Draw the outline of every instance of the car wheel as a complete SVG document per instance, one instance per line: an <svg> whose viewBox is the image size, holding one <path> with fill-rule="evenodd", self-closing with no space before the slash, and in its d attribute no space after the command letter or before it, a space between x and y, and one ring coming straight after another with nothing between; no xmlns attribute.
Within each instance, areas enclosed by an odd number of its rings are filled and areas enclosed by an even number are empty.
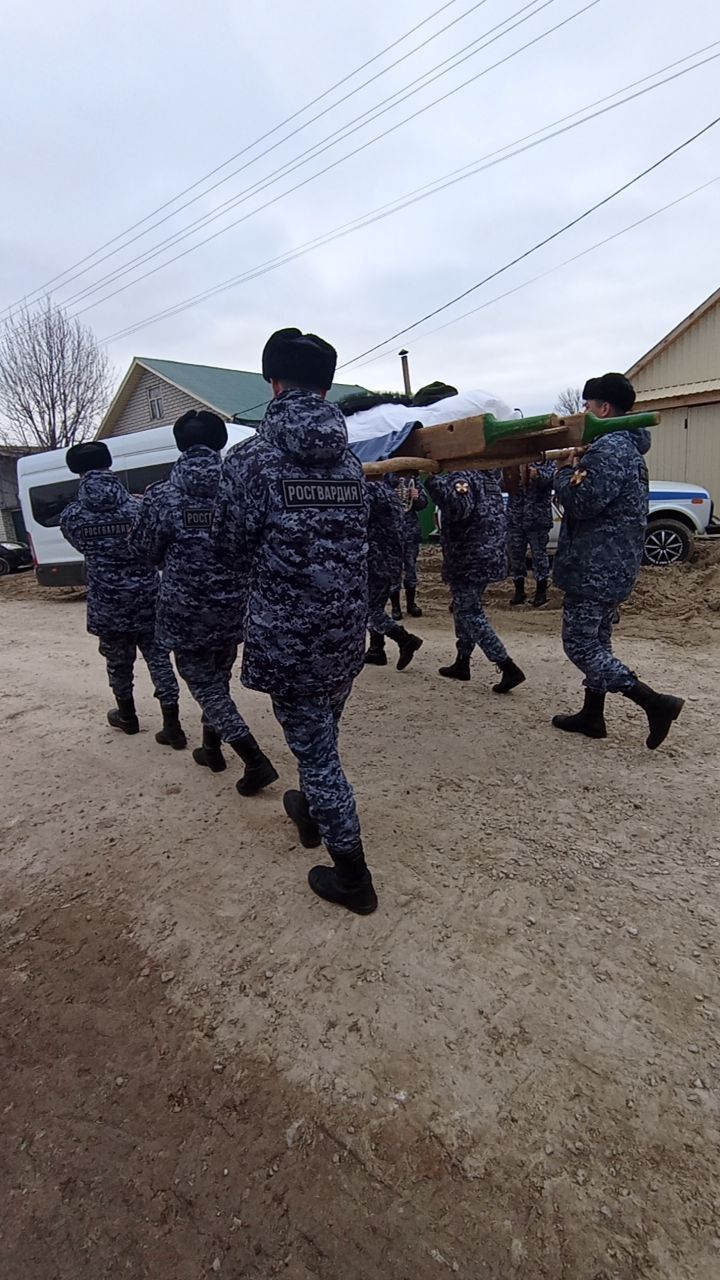
<svg viewBox="0 0 720 1280"><path fill-rule="evenodd" d="M686 562L690 556L693 546L693 535L682 522L669 519L662 519L648 524L644 548L643 563L653 567L663 567Z"/></svg>
<svg viewBox="0 0 720 1280"><path fill-rule="evenodd" d="M2 557L0 557L0 577L8 575L11 571L11 566L9 561Z"/></svg>

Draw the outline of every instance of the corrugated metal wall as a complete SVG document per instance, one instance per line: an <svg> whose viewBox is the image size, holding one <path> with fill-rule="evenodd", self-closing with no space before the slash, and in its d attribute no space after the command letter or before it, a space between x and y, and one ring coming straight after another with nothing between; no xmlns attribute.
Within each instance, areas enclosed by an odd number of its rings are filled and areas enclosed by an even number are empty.
<svg viewBox="0 0 720 1280"><path fill-rule="evenodd" d="M696 483L708 489L720 506L720 404L693 406L662 411L661 424L653 430L653 446L648 457L648 462L651 478Z"/></svg>
<svg viewBox="0 0 720 1280"><path fill-rule="evenodd" d="M655 389L708 381L720 382L720 303L677 338L634 377L633 381L639 396Z"/></svg>

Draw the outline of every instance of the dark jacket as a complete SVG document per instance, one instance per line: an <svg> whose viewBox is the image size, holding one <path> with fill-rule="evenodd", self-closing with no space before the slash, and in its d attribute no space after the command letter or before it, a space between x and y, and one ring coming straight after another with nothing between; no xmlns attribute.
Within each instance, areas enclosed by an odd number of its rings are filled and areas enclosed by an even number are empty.
<svg viewBox="0 0 720 1280"><path fill-rule="evenodd" d="M552 492L556 470L553 462L538 462L533 465L538 473L536 478L528 478L527 484L523 484L521 479L515 492L508 492L507 515L508 526L528 533L549 530L553 525L552 502Z"/></svg>
<svg viewBox="0 0 720 1280"><path fill-rule="evenodd" d="M246 577L240 568L229 568L219 559L211 538L211 532L222 463L219 453L203 446L194 446L180 457L167 480L151 486L144 495L140 517L131 537L131 544L138 554L163 570L157 609L156 635L161 645L169 649L206 649L242 639L246 598Z"/></svg>
<svg viewBox="0 0 720 1280"><path fill-rule="evenodd" d="M368 578L370 590L387 582L389 590L399 579L402 571L404 513L396 491L381 481L371 481L365 485L368 508Z"/></svg>
<svg viewBox="0 0 720 1280"><path fill-rule="evenodd" d="M560 589L582 600L612 604L625 600L633 590L641 564L646 533L649 487L648 473L644 458L651 445L650 431L640 429L613 433L598 439L581 458L577 474L583 477L580 483L573 484L574 470L569 467L562 468L556 477L555 493L564 513L554 565L554 582Z"/></svg>
<svg viewBox="0 0 720 1280"><path fill-rule="evenodd" d="M477 470L437 475L429 478L427 488L440 511L443 555L443 578L453 590L469 587L482 588L488 583L503 580L507 575L507 553L506 520L499 472Z"/></svg>
<svg viewBox="0 0 720 1280"><path fill-rule="evenodd" d="M129 535L140 512L140 502L130 495L118 477L108 470L89 471L80 479L77 500L65 508L60 518L60 528L67 541L85 556L87 580L87 630L98 636L118 633L145 634L154 632L156 601L160 575L130 548Z"/></svg>
<svg viewBox="0 0 720 1280"><path fill-rule="evenodd" d="M419 546L422 540L422 532L419 513L428 506L428 496L419 478L403 473L390 473L386 478L386 483L398 494L403 512L403 544ZM405 492L411 486L417 488L418 496L409 506L405 506Z"/></svg>
<svg viewBox="0 0 720 1280"><path fill-rule="evenodd" d="M310 392L291 389L271 402L255 439L232 450L224 462L213 537L225 562L251 567L242 678L247 686L286 699L300 700L322 694L351 682L362 668L368 604L367 579L367 512L362 467L348 447L346 422L338 408Z"/></svg>

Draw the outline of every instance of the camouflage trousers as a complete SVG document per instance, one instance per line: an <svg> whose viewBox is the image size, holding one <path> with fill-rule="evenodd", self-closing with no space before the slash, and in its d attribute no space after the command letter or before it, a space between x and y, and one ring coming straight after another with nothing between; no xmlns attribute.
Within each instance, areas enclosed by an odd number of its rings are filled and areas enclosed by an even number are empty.
<svg viewBox="0 0 720 1280"><path fill-rule="evenodd" d="M585 674L584 686L595 692L628 692L637 682L637 676L613 655L611 642L614 622L617 612L616 605L590 602L566 594L564 604L562 639L565 653L569 660Z"/></svg>
<svg viewBox="0 0 720 1280"><path fill-rule="evenodd" d="M403 584L406 589L417 588L418 584L417 562L421 545L415 540L408 540L403 543L403 559L401 577L400 581L393 585L393 590L399 592Z"/></svg>
<svg viewBox="0 0 720 1280"><path fill-rule="evenodd" d="M508 547L511 578L516 579L525 578L527 570L526 561L528 545L531 551L533 575L536 581L546 581L550 574L550 565L547 549L550 532L544 529L526 531L508 522Z"/></svg>
<svg viewBox="0 0 720 1280"><path fill-rule="evenodd" d="M368 629L384 636L392 636L393 630L397 630L398 625L385 610L391 591L391 583L390 579L377 580L371 577L369 584Z"/></svg>
<svg viewBox="0 0 720 1280"><path fill-rule="evenodd" d="M306 797L313 817L318 824L325 844L331 853L342 855L355 851L360 841L360 825L353 791L343 771L338 748L340 719L351 690L351 684L346 684L334 691L294 701L273 698L274 713L283 730L286 741L298 763L300 788Z"/></svg>
<svg viewBox="0 0 720 1280"><path fill-rule="evenodd" d="M187 685L192 696L201 708L203 725L219 734L222 740L229 743L246 738L250 735L250 730L238 710L230 694L230 683L234 664L237 658L238 644L233 641L212 649L195 650L187 649L176 649L175 658L178 672Z"/></svg>
<svg viewBox="0 0 720 1280"><path fill-rule="evenodd" d="M507 651L491 625L484 608L483 597L487 583L477 587L457 588L453 589L453 614L458 654L462 656L470 656L477 644L490 662L500 666L507 658Z"/></svg>
<svg viewBox="0 0 720 1280"><path fill-rule="evenodd" d="M117 698L128 699L132 697L134 685L134 667L138 648L148 668L154 689L154 695L163 706L176 705L179 699L179 688L168 652L158 645L152 633L123 633L105 634L99 638L99 652L105 659L110 687Z"/></svg>

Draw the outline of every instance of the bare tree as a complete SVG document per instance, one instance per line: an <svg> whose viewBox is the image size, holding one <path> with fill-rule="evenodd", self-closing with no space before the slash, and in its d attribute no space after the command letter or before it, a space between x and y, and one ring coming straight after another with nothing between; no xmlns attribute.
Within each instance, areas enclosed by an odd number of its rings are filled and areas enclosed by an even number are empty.
<svg viewBox="0 0 720 1280"><path fill-rule="evenodd" d="M563 415L568 416L581 412L583 410L584 402L581 389L577 387L567 387L558 396L555 408L557 412Z"/></svg>
<svg viewBox="0 0 720 1280"><path fill-rule="evenodd" d="M24 307L10 317L0 332L0 410L8 425L7 435L22 444L49 449L66 447L91 436L108 401L110 392L110 370L107 358L98 345L92 332L48 298L37 310Z"/></svg>

